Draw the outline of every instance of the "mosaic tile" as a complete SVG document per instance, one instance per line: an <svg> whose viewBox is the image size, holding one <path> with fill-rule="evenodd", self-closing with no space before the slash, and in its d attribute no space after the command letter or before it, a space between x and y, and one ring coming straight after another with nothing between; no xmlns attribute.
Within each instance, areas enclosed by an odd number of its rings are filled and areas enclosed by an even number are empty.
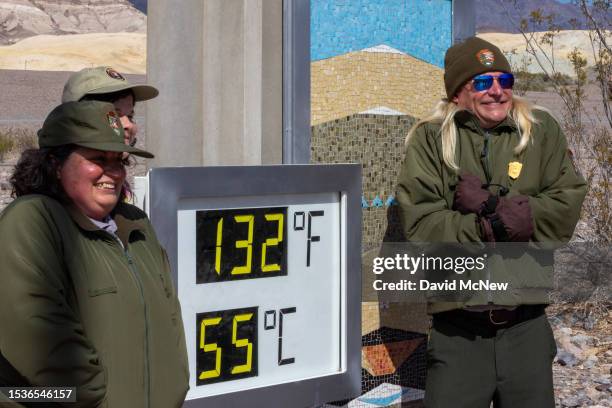
<svg viewBox="0 0 612 408"><path fill-rule="evenodd" d="M396 206L390 206L371 207L372 201L378 198L394 196L398 176L404 157L404 137L416 119L407 115L356 114L344 118L316 125L311 128L311 163L362 163L363 199L361 203L363 208L362 236L364 243L379 243L383 240L388 241L402 241L403 235ZM337 148L342 145L342 150Z"/></svg>
<svg viewBox="0 0 612 408"><path fill-rule="evenodd" d="M410 356L415 349L423 342L424 338L417 338L417 339L386 343L373 346L363 346L362 353L363 368L372 376L379 376L394 373Z"/></svg>
<svg viewBox="0 0 612 408"><path fill-rule="evenodd" d="M311 60L320 60L349 52L383 44L441 67L443 63L444 52L452 44L452 1L446 0L311 0Z"/></svg>
<svg viewBox="0 0 612 408"><path fill-rule="evenodd" d="M362 347L372 346L407 341L405 340L414 341L416 347L402 363L397 366L394 372L380 375L372 375L366 370L362 368L362 392L367 392L384 383L394 384L409 387L424 389L426 377L426 334L411 332L399 329L394 329L386 327L382 327L366 335L362 336Z"/></svg>
<svg viewBox="0 0 612 408"><path fill-rule="evenodd" d="M404 387L397 385L387 383L383 383L374 389L355 399L339 403L327 404L321 406L318 408L363 408L398 407L405 407L412 406L416 408L423 405L417 403L424 398L424 390L408 387Z"/></svg>
<svg viewBox="0 0 612 408"><path fill-rule="evenodd" d="M398 386L393 384L384 383L379 386L347 404L347 408L364 408L385 407L394 404L420 400L424 398L424 390L407 387Z"/></svg>
<svg viewBox="0 0 612 408"><path fill-rule="evenodd" d="M370 112L383 113L400 112L416 117L422 117L430 112L438 101L445 96L443 80L443 70L426 62L405 54L358 51L311 63L311 124L315 125L345 117L360 112ZM376 111L382 107L383 111Z"/></svg>

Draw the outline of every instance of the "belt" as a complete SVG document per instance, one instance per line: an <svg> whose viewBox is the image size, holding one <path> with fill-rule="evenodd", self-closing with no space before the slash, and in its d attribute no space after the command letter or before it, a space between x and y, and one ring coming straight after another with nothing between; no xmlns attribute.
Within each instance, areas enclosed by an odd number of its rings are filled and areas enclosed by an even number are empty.
<svg viewBox="0 0 612 408"><path fill-rule="evenodd" d="M521 305L512 310L504 309L495 309L478 312L461 309L456 309L449 311L437 313L433 315L434 319L438 319L446 321L474 333L482 332L483 331L494 334L497 330L511 327L522 322L536 318L544 314L546 305L541 304L535 305Z"/></svg>

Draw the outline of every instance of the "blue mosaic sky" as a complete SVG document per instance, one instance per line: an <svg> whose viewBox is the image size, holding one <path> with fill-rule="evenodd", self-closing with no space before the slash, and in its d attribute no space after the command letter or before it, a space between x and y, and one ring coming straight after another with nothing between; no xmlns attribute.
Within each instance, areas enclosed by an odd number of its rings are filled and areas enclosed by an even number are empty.
<svg viewBox="0 0 612 408"><path fill-rule="evenodd" d="M311 60L315 61L382 44L392 47L442 68L444 53L452 42L452 2L448 0L311 0Z"/></svg>

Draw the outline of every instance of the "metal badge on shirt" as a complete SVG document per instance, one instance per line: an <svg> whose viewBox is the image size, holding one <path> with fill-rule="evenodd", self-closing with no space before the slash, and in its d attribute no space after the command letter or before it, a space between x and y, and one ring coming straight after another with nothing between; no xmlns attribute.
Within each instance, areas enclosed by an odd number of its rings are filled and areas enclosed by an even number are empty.
<svg viewBox="0 0 612 408"><path fill-rule="evenodd" d="M510 162L508 165L508 173L509 177L515 180L518 178L521 172L522 168L522 163L518 162L514 161L516 162Z"/></svg>

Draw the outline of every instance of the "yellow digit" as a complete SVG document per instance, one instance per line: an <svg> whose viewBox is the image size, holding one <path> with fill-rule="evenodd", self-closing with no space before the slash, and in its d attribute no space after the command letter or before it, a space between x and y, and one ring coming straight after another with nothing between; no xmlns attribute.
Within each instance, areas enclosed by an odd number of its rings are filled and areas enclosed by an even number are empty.
<svg viewBox="0 0 612 408"><path fill-rule="evenodd" d="M233 366L231 373L236 374L250 372L252 367L252 343L247 339L237 339L237 334L238 322L248 321L252 319L253 313L246 314L242 314L234 316L233 320L232 343L238 348L247 347L247 353L246 360L245 364Z"/></svg>
<svg viewBox="0 0 612 408"><path fill-rule="evenodd" d="M205 330L206 326L210 326L217 325L221 321L221 317L217 317L216 318L202 319L201 325L200 348L205 352L216 352L216 359L215 368L207 371L202 371L199 376L200 380L217 377L220 375L221 369L221 356L222 348L218 347L217 343L213 343L205 344Z"/></svg>
<svg viewBox="0 0 612 408"><path fill-rule="evenodd" d="M247 274L251 272L252 266L252 251L253 229L254 215L242 215L240 216L234 216L236 222L241 223L248 222L248 235L247 240L242 240L236 241L235 246L237 248L247 248L247 257L245 265L239 266L234 267L231 272L232 275L241 274Z"/></svg>
<svg viewBox="0 0 612 408"><path fill-rule="evenodd" d="M215 260L215 269L218 275L220 275L220 271L222 247L221 248L222 242L222 234L223 222L223 218L222 218L218 221L217 228L216 253Z"/></svg>
<svg viewBox="0 0 612 408"><path fill-rule="evenodd" d="M279 242L282 242L283 238L283 218L284 218L282 213L277 213L273 214L266 214L265 217L267 221L277 221L278 223L277 238L268 238L264 244L262 244L262 249L261 268L262 272L279 271L281 268L279 264L266 264L266 256L267 246L277 246Z"/></svg>

